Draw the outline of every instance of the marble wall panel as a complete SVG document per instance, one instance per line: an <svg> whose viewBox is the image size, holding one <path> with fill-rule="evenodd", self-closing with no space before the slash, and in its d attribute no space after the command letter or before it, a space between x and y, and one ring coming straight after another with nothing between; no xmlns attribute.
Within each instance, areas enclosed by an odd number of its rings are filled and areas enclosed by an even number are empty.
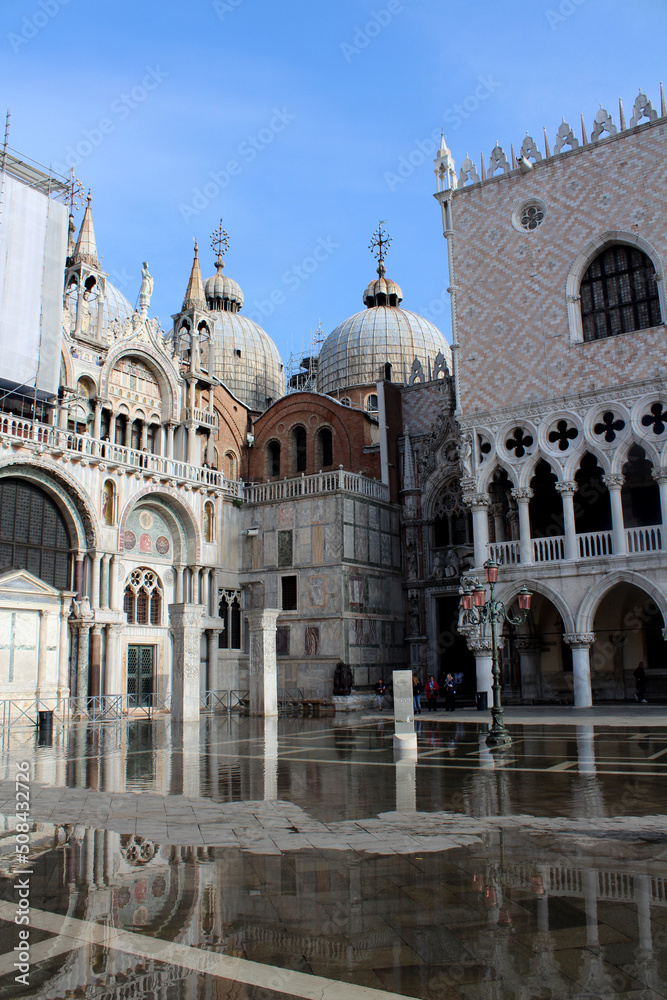
<svg viewBox="0 0 667 1000"><path fill-rule="evenodd" d="M378 531L369 531L369 561L372 563L380 563L380 536Z"/></svg>
<svg viewBox="0 0 667 1000"><path fill-rule="evenodd" d="M350 524L345 524L343 536L344 537L343 552L343 557L349 559L355 558L355 539L354 526Z"/></svg>
<svg viewBox="0 0 667 1000"><path fill-rule="evenodd" d="M364 501L355 501L355 523L359 525L368 526L368 504Z"/></svg>
<svg viewBox="0 0 667 1000"><path fill-rule="evenodd" d="M355 558L359 561L364 562L368 562L369 544L368 531L364 528L361 529L357 527L355 530Z"/></svg>
<svg viewBox="0 0 667 1000"><path fill-rule="evenodd" d="M312 565L321 565L324 561L324 525L320 524L314 524L312 528Z"/></svg>

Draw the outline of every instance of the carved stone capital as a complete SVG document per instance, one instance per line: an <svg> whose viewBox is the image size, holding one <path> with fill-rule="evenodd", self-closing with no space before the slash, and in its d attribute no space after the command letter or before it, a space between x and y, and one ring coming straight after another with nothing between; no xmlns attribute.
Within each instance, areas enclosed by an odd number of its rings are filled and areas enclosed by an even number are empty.
<svg viewBox="0 0 667 1000"><path fill-rule="evenodd" d="M661 467L657 468L652 468L651 474L654 480L659 483L663 482L667 482L667 467Z"/></svg>
<svg viewBox="0 0 667 1000"><path fill-rule="evenodd" d="M661 631L662 636L663 640L667 642L667 628L663 628Z"/></svg>
<svg viewBox="0 0 667 1000"><path fill-rule="evenodd" d="M619 491L622 489L624 482L624 476L621 474L613 474L611 475L603 475L602 480L604 484L610 492L615 491Z"/></svg>
<svg viewBox="0 0 667 1000"><path fill-rule="evenodd" d="M574 496L574 494L578 489L578 484L574 481L563 481L555 483L555 487L561 496Z"/></svg>
<svg viewBox="0 0 667 1000"><path fill-rule="evenodd" d="M492 653L492 644L491 639L485 639L477 637L467 637L467 645L469 650L474 653L487 655Z"/></svg>
<svg viewBox="0 0 667 1000"><path fill-rule="evenodd" d="M480 493L468 493L463 495L461 499L463 504L472 508L487 508L490 506L491 502L489 494L484 492Z"/></svg>
<svg viewBox="0 0 667 1000"><path fill-rule="evenodd" d="M461 477L460 482L460 489L463 494L473 493L476 491L477 483L476 479L473 477Z"/></svg>
<svg viewBox="0 0 667 1000"><path fill-rule="evenodd" d="M588 648L595 643L595 633L572 633L563 635L563 641L572 648Z"/></svg>
<svg viewBox="0 0 667 1000"><path fill-rule="evenodd" d="M580 295L568 294L566 297L566 301L569 303L578 303L582 300Z"/></svg>
<svg viewBox="0 0 667 1000"><path fill-rule="evenodd" d="M519 503L528 503L534 495L532 488L528 487L524 487L522 488L513 488L511 491L511 496Z"/></svg>

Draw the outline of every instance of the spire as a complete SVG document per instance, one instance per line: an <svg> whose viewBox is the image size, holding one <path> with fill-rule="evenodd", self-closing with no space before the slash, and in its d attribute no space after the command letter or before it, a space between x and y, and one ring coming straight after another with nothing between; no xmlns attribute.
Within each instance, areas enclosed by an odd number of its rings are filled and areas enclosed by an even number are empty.
<svg viewBox="0 0 667 1000"><path fill-rule="evenodd" d="M96 241L92 217L91 204L91 194L89 189L87 199L87 203L81 227L74 251L73 258L75 262L83 262L95 267L99 267L99 261L97 253Z"/></svg>
<svg viewBox="0 0 667 1000"><path fill-rule="evenodd" d="M206 304L204 290L198 255L198 245L195 238L194 258L188 285L182 307L184 310L193 307L201 309L206 309Z"/></svg>

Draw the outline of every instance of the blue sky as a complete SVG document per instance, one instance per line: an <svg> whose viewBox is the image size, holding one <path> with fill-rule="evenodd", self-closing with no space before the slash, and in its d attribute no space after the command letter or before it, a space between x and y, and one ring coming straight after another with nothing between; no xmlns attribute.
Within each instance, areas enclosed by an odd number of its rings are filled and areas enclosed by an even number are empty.
<svg viewBox="0 0 667 1000"><path fill-rule="evenodd" d="M387 273L404 288L404 306L426 315L449 334L445 246L434 191L431 144L442 126L458 167L467 153L488 158L497 138L509 155L510 141L519 147L527 130L540 142L544 125L552 143L563 115L578 131L582 111L590 133L600 102L618 122L618 98L623 97L627 120L640 85L657 106L664 64L667 6L660 0L526 0L456 4L435 0L342 0L329 4L267 0L192 0L180 3L116 0L25 0L1 4L0 25L2 107L12 108L10 145L40 163L69 166L74 152L78 177L92 189L95 227L104 267L133 304L139 292L141 261L147 258L156 283L151 310L166 328L183 301L196 235L205 277L215 272L208 238L221 217L231 239L225 269L245 290L245 313L258 321L275 340L285 360L308 345L320 318L326 333L362 307L361 295L375 268L367 245L381 217L393 237Z"/></svg>

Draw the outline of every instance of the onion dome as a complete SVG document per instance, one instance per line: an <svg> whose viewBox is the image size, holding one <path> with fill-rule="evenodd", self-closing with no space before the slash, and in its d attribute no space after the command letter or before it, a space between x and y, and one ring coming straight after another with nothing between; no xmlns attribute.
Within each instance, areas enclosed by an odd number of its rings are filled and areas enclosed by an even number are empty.
<svg viewBox="0 0 667 1000"><path fill-rule="evenodd" d="M376 256L379 260L378 277L367 286L362 297L366 308L341 323L325 340L318 358L317 383L319 392L328 393L354 386L364 386L386 379L406 384L417 360L425 378L431 377L433 372L452 371L451 350L444 336L436 326L417 314L399 307L403 297L401 286L386 277L384 261L387 246L391 240L380 225L370 246L377 248Z"/></svg>
<svg viewBox="0 0 667 1000"><path fill-rule="evenodd" d="M222 219L218 228L211 236L211 246L217 253L216 274L206 280L203 286L207 309L213 318L213 359L212 372L234 395L251 409L263 411L285 393L284 369L277 347L267 333L254 321L239 314L244 302L244 295L238 283L224 274L223 254L227 253L229 237L222 227Z"/></svg>
<svg viewBox="0 0 667 1000"><path fill-rule="evenodd" d="M402 290L400 286L392 280L385 277L386 270L382 262L377 268L378 278L369 283L363 295L363 302L369 308L376 306L386 305L391 306L398 306L402 300L403 296Z"/></svg>
<svg viewBox="0 0 667 1000"><path fill-rule="evenodd" d="M220 254L216 261L216 274L205 281L204 288L206 303L209 310L217 312L222 311L237 312L242 308L244 301L243 293L238 283L223 273L224 263Z"/></svg>

